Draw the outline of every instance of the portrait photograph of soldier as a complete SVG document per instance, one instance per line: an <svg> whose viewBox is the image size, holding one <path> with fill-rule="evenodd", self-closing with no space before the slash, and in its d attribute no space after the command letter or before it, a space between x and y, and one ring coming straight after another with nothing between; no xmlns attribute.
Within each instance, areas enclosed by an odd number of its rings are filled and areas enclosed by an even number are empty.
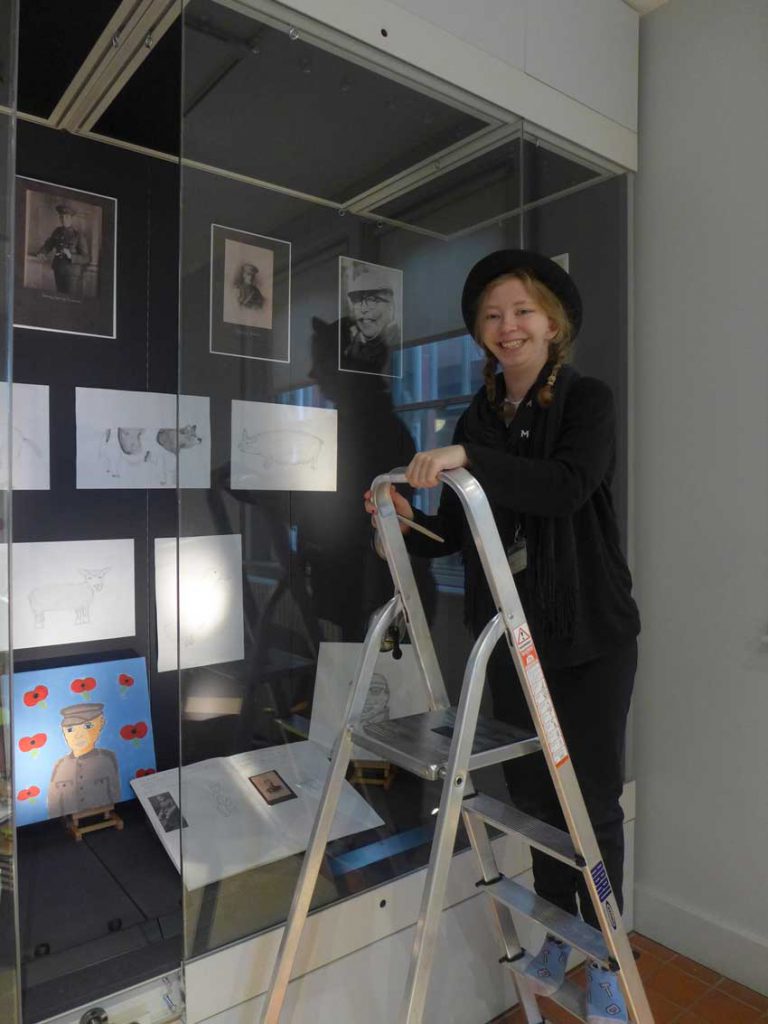
<svg viewBox="0 0 768 1024"><path fill-rule="evenodd" d="M402 339L403 329L402 306L402 271L342 256L339 261L339 370L393 377L402 377Z"/></svg>
<svg viewBox="0 0 768 1024"><path fill-rule="evenodd" d="M211 270L210 349L212 353L289 362L290 243L213 224L211 228Z"/></svg>
<svg viewBox="0 0 768 1024"><path fill-rule="evenodd" d="M118 758L113 751L96 746L105 725L104 703L95 702L72 705L60 709L61 730L70 752L56 761L51 776L47 794L48 812L50 817L79 813L111 805L120 800L121 786Z"/></svg>
<svg viewBox="0 0 768 1024"><path fill-rule="evenodd" d="M159 794L153 795L148 798L160 825L166 833L188 827L188 823L182 816L179 808L172 794L168 791Z"/></svg>
<svg viewBox="0 0 768 1024"><path fill-rule="evenodd" d="M272 328L273 252L227 238L225 245L224 275L225 281L223 311L223 319L229 323L268 328Z"/></svg>
<svg viewBox="0 0 768 1024"><path fill-rule="evenodd" d="M15 311L15 326L103 337L115 337L115 238L116 200L32 179L17 178L17 249Z"/></svg>

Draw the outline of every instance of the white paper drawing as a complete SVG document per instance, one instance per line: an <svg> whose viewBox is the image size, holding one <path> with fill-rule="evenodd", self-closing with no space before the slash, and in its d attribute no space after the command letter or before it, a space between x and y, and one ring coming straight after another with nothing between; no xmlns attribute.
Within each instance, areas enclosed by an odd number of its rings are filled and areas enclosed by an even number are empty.
<svg viewBox="0 0 768 1024"><path fill-rule="evenodd" d="M231 485L233 489L336 491L337 449L337 411L329 409L232 400L231 462Z"/></svg>
<svg viewBox="0 0 768 1024"><path fill-rule="evenodd" d="M15 649L84 642L119 637L133 637L135 632L134 544L131 539L110 540L19 543L13 544L13 640Z"/></svg>
<svg viewBox="0 0 768 1024"><path fill-rule="evenodd" d="M210 438L210 400L206 397L182 395L176 395L108 389L76 388L77 444L77 489L126 488L176 488L177 466L181 488L210 488L211 443Z"/></svg>
<svg viewBox="0 0 768 1024"><path fill-rule="evenodd" d="M362 645L358 643L338 643L322 642L319 650L309 735L310 739L328 751L332 749L343 724L347 702L358 662ZM362 723L370 723L399 718L429 710L426 688L419 684L419 669L412 646L406 643L402 648L402 658L396 661L390 653L379 655L362 716ZM377 755L355 745L351 758L362 760L379 759Z"/></svg>
<svg viewBox="0 0 768 1024"><path fill-rule="evenodd" d="M16 383L12 384L12 424L10 442L7 436L7 425L9 386L3 382L0 386L0 490L9 487L9 470L12 466L12 482L14 490L47 490L50 486L49 386Z"/></svg>
<svg viewBox="0 0 768 1024"><path fill-rule="evenodd" d="M192 890L241 872L305 851L329 766L326 752L308 740L201 762L133 780L131 785L178 871L183 850L184 884ZM383 825L381 818L349 783L343 782L338 809L329 835L332 840ZM297 798L269 805L249 779L267 772L277 772ZM168 805L171 797L180 809L179 828L168 830L157 816L150 798L161 795Z"/></svg>
<svg viewBox="0 0 768 1024"><path fill-rule="evenodd" d="M177 624L177 538L155 538L155 573L158 649L158 671L168 671L177 668L177 643L181 653L181 668L188 668L240 660L244 657L244 635L242 597L242 548L240 535L214 535L181 538L178 543L180 630Z"/></svg>

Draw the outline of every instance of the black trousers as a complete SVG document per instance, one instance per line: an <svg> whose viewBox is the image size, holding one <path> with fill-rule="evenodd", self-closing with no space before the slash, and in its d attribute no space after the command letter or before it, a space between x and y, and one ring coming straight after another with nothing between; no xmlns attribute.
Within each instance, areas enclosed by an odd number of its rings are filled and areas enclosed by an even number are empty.
<svg viewBox="0 0 768 1024"><path fill-rule="evenodd" d="M546 679L618 906L623 909L623 813L619 802L623 785L626 722L630 704L637 662L636 640L584 664L560 669L545 669ZM504 763L504 773L512 802L520 809L563 830L566 826L542 752ZM571 914L577 913L577 893L582 917L595 927L598 923L581 873L534 848L532 854L535 892ZM488 669L496 719L532 729L533 723L507 648L502 639L491 657Z"/></svg>

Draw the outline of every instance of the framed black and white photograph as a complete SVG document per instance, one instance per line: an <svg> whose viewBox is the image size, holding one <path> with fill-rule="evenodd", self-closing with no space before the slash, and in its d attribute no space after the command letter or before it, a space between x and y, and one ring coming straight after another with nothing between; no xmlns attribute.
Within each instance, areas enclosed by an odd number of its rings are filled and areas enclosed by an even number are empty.
<svg viewBox="0 0 768 1024"><path fill-rule="evenodd" d="M111 339L116 338L116 269L117 201L113 198L24 177L17 177L16 210L16 252L14 326Z"/></svg>
<svg viewBox="0 0 768 1024"><path fill-rule="evenodd" d="M279 773L273 769L254 776L250 776L249 780L268 805L273 805L297 798L297 794L290 788Z"/></svg>
<svg viewBox="0 0 768 1024"><path fill-rule="evenodd" d="M401 270L340 256L339 264L339 370L400 378L402 374L403 302L403 275Z"/></svg>
<svg viewBox="0 0 768 1024"><path fill-rule="evenodd" d="M290 363L290 276L291 248L290 243L215 224L211 224L210 332L210 353L286 363Z"/></svg>

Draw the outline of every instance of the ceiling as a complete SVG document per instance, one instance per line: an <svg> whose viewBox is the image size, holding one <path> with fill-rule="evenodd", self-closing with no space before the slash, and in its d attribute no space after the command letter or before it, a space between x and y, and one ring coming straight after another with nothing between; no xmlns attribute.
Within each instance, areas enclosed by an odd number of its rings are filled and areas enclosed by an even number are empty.
<svg viewBox="0 0 768 1024"><path fill-rule="evenodd" d="M185 161L285 193L404 226L435 237L449 238L511 213L521 200L532 205L603 178L603 170L538 141L511 114L505 122L465 110L308 39L299 38L275 20L256 21L225 6L226 0L188 0L181 28L178 0L82 0L74 6L56 0L25 0L21 5L18 104L21 115L63 130L178 157L182 124ZM455 202L468 182L489 184L481 202Z"/></svg>

